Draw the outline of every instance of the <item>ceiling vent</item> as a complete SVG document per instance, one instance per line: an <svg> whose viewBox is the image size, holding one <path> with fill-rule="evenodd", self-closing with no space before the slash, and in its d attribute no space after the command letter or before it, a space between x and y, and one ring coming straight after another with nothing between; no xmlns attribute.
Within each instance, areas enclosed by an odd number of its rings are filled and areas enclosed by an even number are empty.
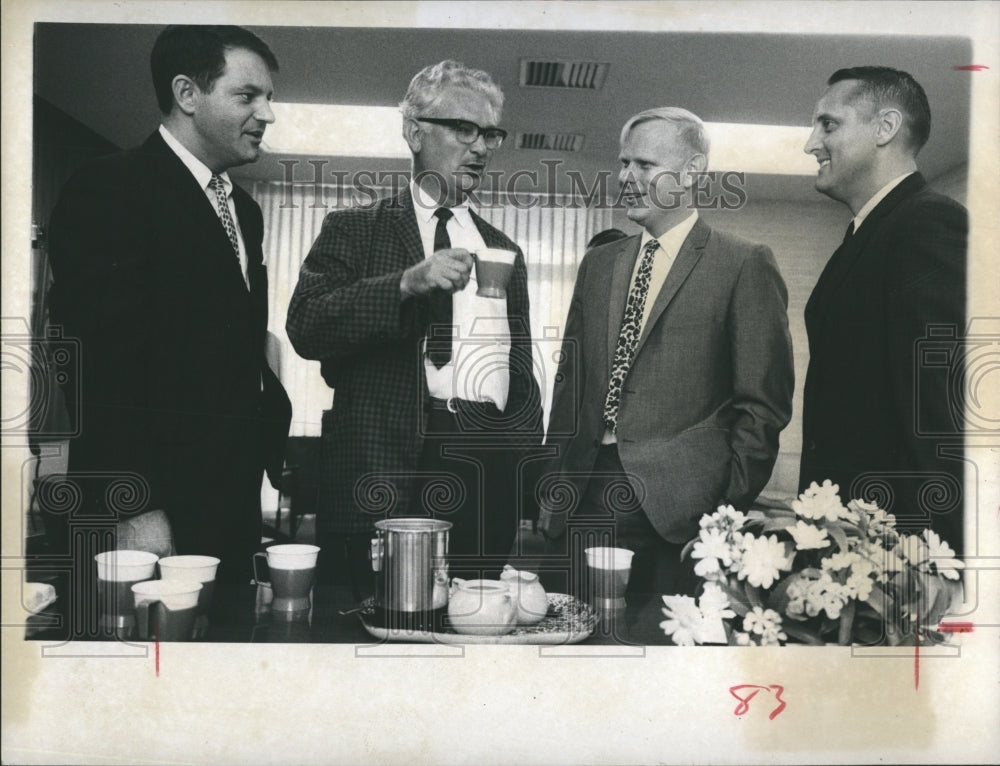
<svg viewBox="0 0 1000 766"><path fill-rule="evenodd" d="M606 63L575 61L542 61L521 59L520 86L525 87L563 88L587 90L599 90L603 85L610 65Z"/></svg>
<svg viewBox="0 0 1000 766"><path fill-rule="evenodd" d="M559 133L518 133L517 138L517 149L542 150L569 152L577 152L581 150L584 142L583 134Z"/></svg>

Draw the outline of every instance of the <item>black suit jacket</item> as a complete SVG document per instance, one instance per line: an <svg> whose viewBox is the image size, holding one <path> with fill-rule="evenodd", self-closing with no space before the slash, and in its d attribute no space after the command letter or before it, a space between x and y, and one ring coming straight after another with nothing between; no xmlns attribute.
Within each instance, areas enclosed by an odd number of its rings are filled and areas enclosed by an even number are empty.
<svg viewBox="0 0 1000 766"><path fill-rule="evenodd" d="M84 488L95 504L90 511L111 515L164 507L173 527L179 553L209 553L238 562L245 548L260 545L259 488L264 464L279 464L291 412L286 394L265 362L264 345L267 321L267 276L262 260L263 221L259 208L243 190L234 186L233 198L247 253L249 290L222 224L203 189L156 132L141 147L89 162L66 185L51 219L50 253L54 278L51 294L51 318L80 343L80 373L72 397L81 431L70 447L70 470L84 485L104 485L116 475L138 485L138 497L123 506L98 487Z"/></svg>
<svg viewBox="0 0 1000 766"><path fill-rule="evenodd" d="M961 205L928 189L920 173L907 177L875 207L855 234L831 257L808 302L805 315L811 357L805 386L800 486L829 478L839 484L842 499L866 496L915 525L935 527L954 547L962 543L961 445L960 426L961 355L955 353L965 330L967 213ZM944 375L926 349L943 351L950 362ZM932 326L944 326L946 335L929 335Z"/></svg>

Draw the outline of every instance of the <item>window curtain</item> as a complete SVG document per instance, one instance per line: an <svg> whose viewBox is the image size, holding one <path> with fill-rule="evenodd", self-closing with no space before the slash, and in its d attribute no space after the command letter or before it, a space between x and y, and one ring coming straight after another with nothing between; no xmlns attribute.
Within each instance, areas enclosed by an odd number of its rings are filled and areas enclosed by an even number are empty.
<svg viewBox="0 0 1000 766"><path fill-rule="evenodd" d="M505 233L521 247L527 263L532 336L536 343L534 363L547 418L558 349L579 263L589 238L611 226L612 212L608 207L588 208L581 199L568 195L518 195L518 205L502 201L476 210L488 222ZM300 267L319 232L326 214L351 205L352 193L341 193L335 185L293 184L277 182L255 182L251 191L263 211L265 232L264 249L269 279L269 329L279 341L280 376L293 403L292 436L319 436L323 411L332 407L333 393L321 378L319 362L303 360L294 351L284 330L289 301L296 284Z"/></svg>

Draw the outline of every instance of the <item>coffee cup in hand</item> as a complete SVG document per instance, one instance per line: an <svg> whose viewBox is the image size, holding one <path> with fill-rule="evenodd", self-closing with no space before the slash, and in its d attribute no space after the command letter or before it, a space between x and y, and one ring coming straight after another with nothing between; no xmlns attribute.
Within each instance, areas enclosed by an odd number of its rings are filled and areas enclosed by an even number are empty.
<svg viewBox="0 0 1000 766"><path fill-rule="evenodd" d="M500 299L506 299L506 289L513 271L516 253L508 250L492 248L488 248L477 252L475 259L476 278L478 286L476 294L481 297Z"/></svg>

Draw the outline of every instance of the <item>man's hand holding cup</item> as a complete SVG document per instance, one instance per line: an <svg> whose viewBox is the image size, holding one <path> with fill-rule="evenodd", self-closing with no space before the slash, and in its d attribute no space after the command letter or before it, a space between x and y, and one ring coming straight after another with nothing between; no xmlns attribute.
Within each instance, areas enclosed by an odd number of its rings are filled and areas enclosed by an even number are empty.
<svg viewBox="0 0 1000 766"><path fill-rule="evenodd" d="M470 278L474 260L473 254L463 248L449 248L436 251L429 257L406 270L402 276L400 286L403 299L426 294L436 290L443 290L449 293L454 293L465 288Z"/></svg>

